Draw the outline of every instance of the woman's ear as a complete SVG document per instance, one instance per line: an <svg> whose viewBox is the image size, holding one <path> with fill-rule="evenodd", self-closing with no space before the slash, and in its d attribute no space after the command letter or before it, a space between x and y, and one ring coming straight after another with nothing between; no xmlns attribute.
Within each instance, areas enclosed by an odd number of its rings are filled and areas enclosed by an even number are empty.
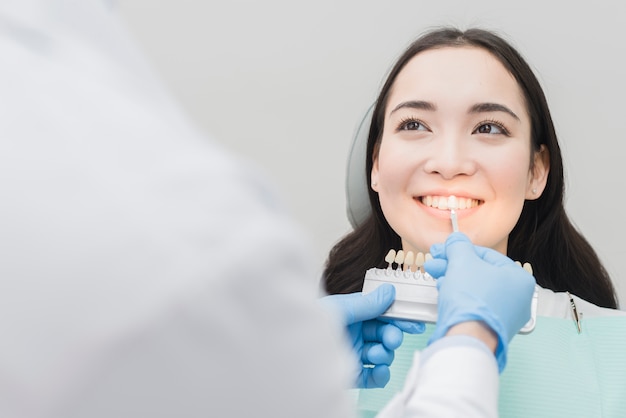
<svg viewBox="0 0 626 418"><path fill-rule="evenodd" d="M378 182L379 176L378 165L378 161L377 156L374 156L373 161L372 168L370 176L370 181L371 183L370 186L373 191L378 192Z"/></svg>
<svg viewBox="0 0 626 418"><path fill-rule="evenodd" d="M546 146L542 144L539 150L534 153L533 159L533 165L531 169L531 173L529 185L526 194L526 200L536 200L541 196L546 186L548 176L550 169L550 157L549 152Z"/></svg>

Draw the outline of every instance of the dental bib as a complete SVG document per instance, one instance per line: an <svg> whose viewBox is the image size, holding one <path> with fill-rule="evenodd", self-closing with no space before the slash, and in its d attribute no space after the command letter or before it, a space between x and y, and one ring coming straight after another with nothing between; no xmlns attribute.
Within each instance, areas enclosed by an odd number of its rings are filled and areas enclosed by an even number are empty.
<svg viewBox="0 0 626 418"><path fill-rule="evenodd" d="M501 375L499 401L499 417L504 418L529 418L578 417L585 418L608 417L622 417L626 409L626 355L624 351L626 344L626 316L585 318L582 332L579 334L572 320L539 316L533 333L515 336L509 347L507 366ZM384 389L364 389L359 391L358 404L359 416L363 418L373 417L397 393L401 391L407 373L411 366L414 351L424 349L435 326L428 324L426 332L420 335L405 334L403 344L395 351L395 359L391 366L391 380Z"/></svg>

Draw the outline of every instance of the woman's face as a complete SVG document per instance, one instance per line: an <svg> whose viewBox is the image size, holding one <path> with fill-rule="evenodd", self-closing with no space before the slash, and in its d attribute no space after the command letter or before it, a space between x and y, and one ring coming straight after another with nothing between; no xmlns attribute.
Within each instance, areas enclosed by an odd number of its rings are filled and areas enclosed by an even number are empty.
<svg viewBox="0 0 626 418"><path fill-rule="evenodd" d="M398 75L391 90L385 112L384 128L371 173L372 188L378 193L384 215L395 232L401 237L404 250L427 252L432 244L443 242L452 231L450 212L444 204L451 195L457 196L457 213L459 230L467 234L474 244L493 248L506 254L508 236L519 218L525 199L537 199L545 187L548 170L547 152L544 148L531 156L531 126L522 91L513 77L498 60L485 50L474 47L446 47L424 51L413 57Z"/></svg>

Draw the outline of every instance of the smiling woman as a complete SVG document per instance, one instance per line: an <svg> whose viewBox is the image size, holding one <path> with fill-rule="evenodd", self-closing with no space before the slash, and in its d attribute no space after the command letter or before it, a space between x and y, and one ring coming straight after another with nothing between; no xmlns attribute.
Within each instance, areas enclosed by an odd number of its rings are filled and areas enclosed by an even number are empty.
<svg viewBox="0 0 626 418"><path fill-rule="evenodd" d="M612 282L592 247L571 222L564 209L564 184L562 156L547 103L537 78L519 53L500 37L488 31L473 29L465 31L445 28L425 34L410 45L391 70L373 108L369 128L361 186L367 185L367 215L352 218L354 229L331 249L322 280L328 293L348 293L361 291L365 271L373 267L386 268L385 256L390 249L403 250L403 254L436 252L452 232L451 209L455 210L458 227L476 246L492 248L512 259L530 263L538 285L537 328L528 336L514 338L507 368L501 379L500 416L621 416L626 405L622 395L626 387L626 359L620 349L624 342L610 339L626 330L625 312L616 310L617 303ZM382 392L362 391L359 400L362 417L372 416L400 388L413 352L429 344L429 329L424 336L408 336L396 354L390 382ZM348 194L353 194L354 179L348 179ZM362 144L357 141L352 152L356 154ZM590 381L600 389L587 390ZM472 280L472 270L468 269L465 279ZM563 376L568 376L567 388L562 383ZM580 311L585 319L581 326ZM456 200L454 209L448 203Z"/></svg>
<svg viewBox="0 0 626 418"><path fill-rule="evenodd" d="M471 206L457 211L459 227L475 244L496 249L513 259L531 263L538 284L544 288L559 292L568 291L598 306L616 308L617 302L611 280L592 247L569 220L563 204L564 188L562 156L545 96L535 75L519 53L500 37L488 31L473 29L462 32L455 29L441 29L425 34L408 47L392 68L380 92L374 108L367 143L365 180L369 186L370 216L358 225L330 251L323 278L328 293L349 293L361 290L364 271L372 267L385 267L384 257L390 247L425 252L434 244L443 242L451 230L448 211L439 208L438 200L453 195Z"/></svg>
<svg viewBox="0 0 626 418"><path fill-rule="evenodd" d="M379 146L375 149L371 178L385 217L394 231L401 237L403 250L426 253L432 244L443 241L451 231L447 207L442 210L437 203L452 195L470 204L457 212L460 229L468 234L475 244L493 248L506 255L508 235L519 218L525 199L534 199L539 196L530 192L534 189L542 191L545 185L548 171L545 145L541 145L538 151L531 150L530 120L521 90L513 77L497 59L484 49L473 47L448 47L428 50L411 59L397 77L386 107L394 110L387 112Z"/></svg>

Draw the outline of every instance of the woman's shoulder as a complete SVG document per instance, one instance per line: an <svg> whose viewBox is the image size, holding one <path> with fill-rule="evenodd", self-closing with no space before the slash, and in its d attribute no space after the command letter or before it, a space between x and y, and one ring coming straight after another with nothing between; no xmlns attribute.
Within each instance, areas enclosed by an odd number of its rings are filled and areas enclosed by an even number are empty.
<svg viewBox="0 0 626 418"><path fill-rule="evenodd" d="M567 292L556 292L538 286L537 315L558 318L573 318L572 299L578 313L582 313L584 317L589 318L593 317L614 316L626 316L626 311L615 309L600 307L584 300L575 295L571 295L571 301L570 296Z"/></svg>

